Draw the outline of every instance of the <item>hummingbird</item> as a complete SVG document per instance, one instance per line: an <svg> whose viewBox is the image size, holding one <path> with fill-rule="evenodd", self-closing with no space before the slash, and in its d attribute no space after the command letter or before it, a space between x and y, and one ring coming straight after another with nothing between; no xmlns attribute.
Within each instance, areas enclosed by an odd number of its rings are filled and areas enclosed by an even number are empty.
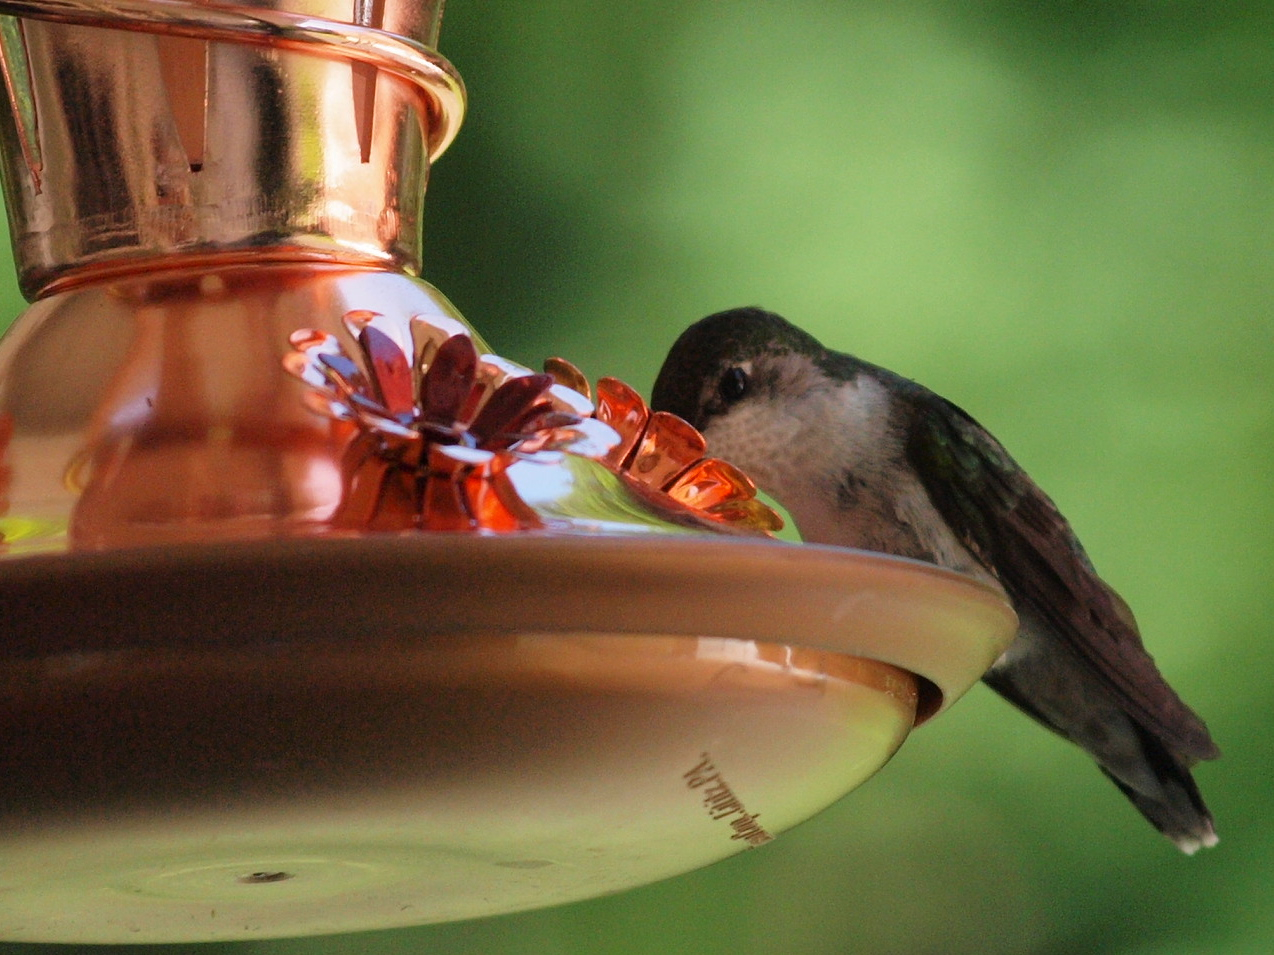
<svg viewBox="0 0 1274 955"><path fill-rule="evenodd" d="M716 313L691 326L676 340L654 383L651 407L681 416L703 434L711 454L737 465L787 510L805 541L881 552L933 563L1002 586L1019 618L1019 632L983 678L990 687L1043 725L1083 748L1144 816L1188 855L1218 842L1212 819L1190 772L1194 763L1221 755L1203 722L1166 682L1146 650L1130 608L1098 574L1065 517L998 441L963 410L915 381L831 348L776 314L752 306Z"/></svg>

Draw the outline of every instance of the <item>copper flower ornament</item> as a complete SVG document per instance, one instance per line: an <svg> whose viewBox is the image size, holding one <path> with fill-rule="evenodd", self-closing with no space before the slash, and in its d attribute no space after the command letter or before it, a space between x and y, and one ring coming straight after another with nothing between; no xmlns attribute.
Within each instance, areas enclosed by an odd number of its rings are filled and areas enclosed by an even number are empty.
<svg viewBox="0 0 1274 955"><path fill-rule="evenodd" d="M616 430L620 439L601 459L621 476L639 494L669 501L717 524L770 534L783 528L783 518L756 497L757 487L746 474L726 461L705 456L707 442L699 432L685 420L668 412L652 412L638 393L620 379L605 376L597 381L595 418ZM558 357L545 361L545 371L558 382L592 399L587 379L572 363Z"/></svg>
<svg viewBox="0 0 1274 955"><path fill-rule="evenodd" d="M563 453L592 458L622 479L632 496L675 523L768 533L783 527L779 516L756 498L756 487L737 467L705 455L706 444L699 432L678 416L650 410L635 389L613 377L598 380L596 408L587 379L568 361L550 358L541 375L491 354L480 354L465 326L435 317L400 320L366 309L344 314L344 325L359 346L352 356L335 335L309 328L293 332L284 368L310 386L304 398L308 406L350 433L342 461L342 497L328 523L337 529L378 530L512 531L545 528L545 518L524 500L509 469L517 462L560 465Z"/></svg>
<svg viewBox="0 0 1274 955"><path fill-rule="evenodd" d="M538 514L522 500L506 471L514 461L529 460L552 465L565 452L596 458L604 455L621 439L610 427L590 415L593 409L585 397L555 382L550 375L533 373L493 355L481 355L463 326L446 327L436 319L397 320L363 309L343 316L346 327L358 344L359 355L349 356L335 335L304 328L292 334L284 368L312 387L305 397L310 408L354 430L343 461L343 499L329 522L335 527L380 530L406 529L504 531L543 527Z"/></svg>

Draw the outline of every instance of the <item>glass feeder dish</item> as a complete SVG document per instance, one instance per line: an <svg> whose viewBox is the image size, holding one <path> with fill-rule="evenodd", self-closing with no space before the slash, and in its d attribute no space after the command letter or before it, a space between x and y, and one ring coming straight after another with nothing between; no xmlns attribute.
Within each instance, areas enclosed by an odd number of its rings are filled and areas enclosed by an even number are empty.
<svg viewBox="0 0 1274 955"><path fill-rule="evenodd" d="M0 45L6 82L4 180L22 289L34 302L0 343L0 939L72 943L231 940L384 928L502 913L624 890L762 845L860 784L884 764L911 730L965 693L1014 637L1016 621L1001 592L931 566L873 554L776 542L764 535L774 521L743 474L706 456L701 437L677 418L651 414L632 389L554 360L542 376L493 355L439 293L417 278L423 180L461 122L463 87L435 48L440 9L431 4L319 0L223 6L174 0L0 0Z"/></svg>

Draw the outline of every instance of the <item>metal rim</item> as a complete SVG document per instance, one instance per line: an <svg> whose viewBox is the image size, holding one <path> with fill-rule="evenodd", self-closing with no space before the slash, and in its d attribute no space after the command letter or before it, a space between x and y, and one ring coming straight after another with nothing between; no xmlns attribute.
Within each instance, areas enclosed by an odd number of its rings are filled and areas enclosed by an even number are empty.
<svg viewBox="0 0 1274 955"><path fill-rule="evenodd" d="M369 64L411 82L421 94L430 120L428 134L430 162L437 160L455 138L465 113L466 95L462 79L453 66L440 54L412 40L374 28L279 11L229 6L208 6L189 0L0 0L0 14L79 25L188 37L212 41L250 44L305 52L324 57Z"/></svg>
<svg viewBox="0 0 1274 955"><path fill-rule="evenodd" d="M1002 592L968 577L917 561L836 547L694 536L681 538L540 533L512 535L423 534L281 539L13 558L0 564L0 594L11 609L0 628L0 660L129 646L218 645L265 640L291 641L337 616L367 623L359 608L375 607L377 626L446 634L477 626L497 631L669 633L791 643L889 663L925 680L917 723L947 708L978 680L1016 633L1016 618ZM941 642L931 639L936 620L947 632ZM187 622L172 639L174 615Z"/></svg>

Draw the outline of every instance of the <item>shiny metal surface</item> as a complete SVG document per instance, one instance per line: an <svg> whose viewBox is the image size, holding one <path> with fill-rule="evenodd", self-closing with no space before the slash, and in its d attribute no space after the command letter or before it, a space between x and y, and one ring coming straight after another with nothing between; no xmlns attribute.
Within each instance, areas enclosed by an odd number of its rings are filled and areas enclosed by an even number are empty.
<svg viewBox="0 0 1274 955"><path fill-rule="evenodd" d="M290 332L307 325L345 336L341 315L372 303L389 316L423 316L454 334L468 329L450 303L429 285L399 273L300 262L175 269L83 285L35 302L0 344L0 417L8 422L10 438L3 455L9 474L8 511L0 516L0 553L40 549L101 549L151 544L318 533L341 499L340 461L348 436L304 407L302 385L282 370Z"/></svg>
<svg viewBox="0 0 1274 955"><path fill-rule="evenodd" d="M349 490L343 462L350 443L349 428L314 413L307 404L307 387L283 369L291 334L302 327L336 335L356 351L343 316L371 305L390 321L429 323L441 337L472 333L450 303L432 286L400 273L306 262L239 261L222 253L204 263L78 285L35 302L0 344L0 434L0 560L41 552L104 550L140 546L349 532L329 523ZM549 530L635 535L707 533L708 522L687 523L650 502L600 462L571 455L518 461L508 476Z"/></svg>
<svg viewBox="0 0 1274 955"><path fill-rule="evenodd" d="M8 112L3 122L6 199L22 290L30 298L74 282L146 266L148 259L252 250L260 257L303 256L418 270L423 192L429 164L455 136L464 111L463 85L451 66L433 51L442 4L392 0L382 4L345 0L227 5L156 0L33 0L0 3L0 11L25 18L3 21L0 37Z"/></svg>
<svg viewBox="0 0 1274 955"><path fill-rule="evenodd" d="M917 682L940 688L947 704L964 692L1011 639L1017 622L1000 594L957 575L889 557L755 540L417 534L400 537L266 541L29 558L0 568L13 607L0 641L0 716L12 731L0 737L0 939L85 943L229 940L381 928L510 912L618 891L685 871L767 842L865 780L897 750L926 699Z"/></svg>

